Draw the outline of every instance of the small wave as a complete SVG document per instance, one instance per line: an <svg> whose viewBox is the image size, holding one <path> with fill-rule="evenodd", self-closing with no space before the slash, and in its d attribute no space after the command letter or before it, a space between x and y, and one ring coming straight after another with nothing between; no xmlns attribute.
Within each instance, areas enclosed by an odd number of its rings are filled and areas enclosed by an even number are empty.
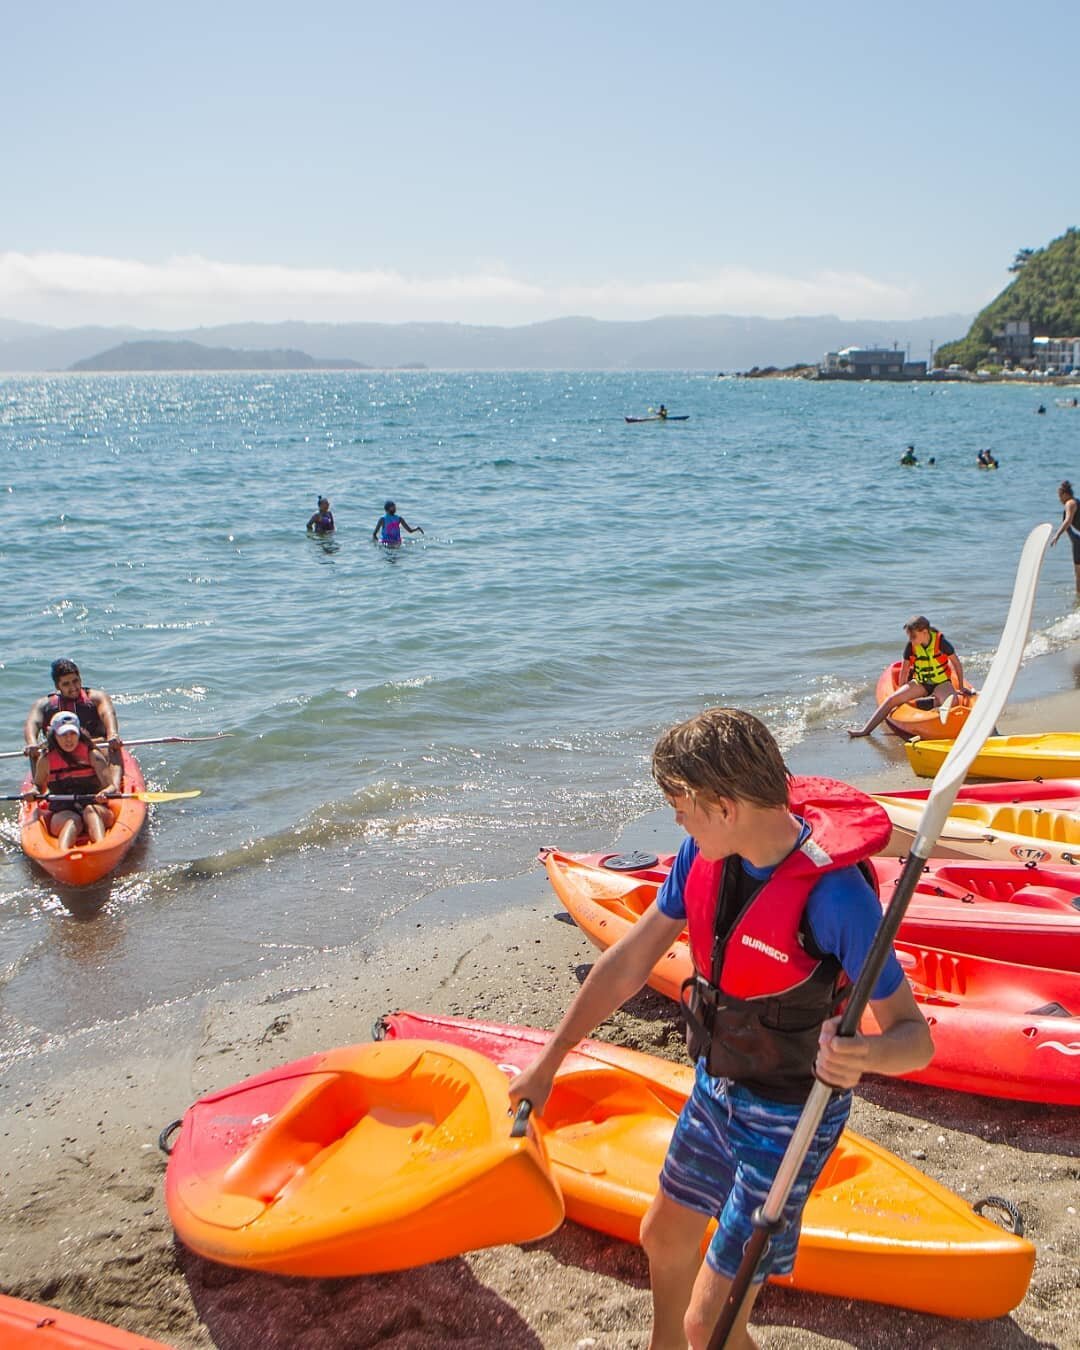
<svg viewBox="0 0 1080 1350"><path fill-rule="evenodd" d="M1056 620L1046 628L1031 635L1024 652L1025 659L1030 659L1063 649L1080 640L1080 609Z"/></svg>
<svg viewBox="0 0 1080 1350"><path fill-rule="evenodd" d="M800 698L782 700L781 704L761 709L759 714L773 732L782 752L787 753L804 740L811 730L832 724L839 715L855 707L864 689L854 683L831 681L827 684Z"/></svg>

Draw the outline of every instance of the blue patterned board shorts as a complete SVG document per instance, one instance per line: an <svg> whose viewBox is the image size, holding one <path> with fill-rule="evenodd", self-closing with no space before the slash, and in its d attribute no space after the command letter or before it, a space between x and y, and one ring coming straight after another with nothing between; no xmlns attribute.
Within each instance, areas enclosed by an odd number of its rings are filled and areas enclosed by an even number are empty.
<svg viewBox="0 0 1080 1350"><path fill-rule="evenodd" d="M710 1267L724 1278L734 1279L745 1245L753 1232L752 1212L764 1202L803 1107L766 1100L742 1086L709 1075L699 1060L692 1093L678 1118L660 1177L661 1190L671 1199L689 1210L716 1217L719 1225L705 1256ZM804 1203L841 1135L851 1107L851 1092L842 1093L830 1100L783 1212L784 1227L771 1236L754 1282L763 1281L768 1274L787 1275L793 1269Z"/></svg>

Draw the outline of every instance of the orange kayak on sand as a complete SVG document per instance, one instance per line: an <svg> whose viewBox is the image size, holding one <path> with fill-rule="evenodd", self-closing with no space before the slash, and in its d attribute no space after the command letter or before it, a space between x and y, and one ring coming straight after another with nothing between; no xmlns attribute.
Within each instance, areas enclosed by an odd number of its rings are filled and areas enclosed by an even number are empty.
<svg viewBox="0 0 1080 1350"><path fill-rule="evenodd" d="M147 807L145 802L129 798L113 802L114 822L100 843L92 843L86 834L80 835L72 849L62 850L39 816L38 804L32 800L21 803L19 813L20 841L25 854L57 881L67 886L85 886L100 880L117 867L129 851L145 822ZM141 770L133 755L125 747L122 751L122 793L144 791L145 785ZM27 776L22 791L32 790L32 778Z"/></svg>
<svg viewBox="0 0 1080 1350"><path fill-rule="evenodd" d="M962 694L954 697L943 721L940 708L928 697L895 708L885 720L885 724L898 735L907 738L917 735L924 738L935 738L941 740L954 740L964 725L977 697ZM897 661L886 667L878 679L875 691L878 706L896 692L902 662Z"/></svg>
<svg viewBox="0 0 1080 1350"><path fill-rule="evenodd" d="M864 1299L954 1318L992 1318L1006 1314L1023 1300L1034 1266L1033 1244L982 1217L965 1201L874 1143L846 1129L806 1203L794 1272L775 1282L838 1297ZM543 1116L548 1154L571 1219L628 1241L638 1242L641 1220L653 1197L676 1118L693 1084L693 1069L618 1046L585 1039L563 1060ZM528 1065L548 1041L548 1031L399 1011L383 1018L376 1031L394 1042L406 1037L443 1040L482 1051L511 1076Z"/></svg>
<svg viewBox="0 0 1080 1350"><path fill-rule="evenodd" d="M177 1236L197 1254L226 1264L289 1275L344 1276L406 1269L482 1247L545 1237L563 1222L563 1203L533 1123L513 1124L505 1077L487 1058L468 1048L415 1040L410 1042L354 1045L310 1056L199 1099L186 1113L165 1174L166 1205Z"/></svg>
<svg viewBox="0 0 1080 1350"><path fill-rule="evenodd" d="M1080 1106L1080 1078L1075 1067L1080 1051L1080 973L990 959L905 941L902 926L895 949L933 1034L936 1055L927 1067L903 1077L955 1090L1005 1098ZM626 933L654 901L660 883L589 866L550 849L542 857L554 890L585 935L603 951ZM684 982L694 974L686 929L655 965L647 983L677 1002ZM877 1030L868 1009L864 1028Z"/></svg>
<svg viewBox="0 0 1080 1350"><path fill-rule="evenodd" d="M54 1308L0 1295L0 1346L5 1350L171 1350L160 1342Z"/></svg>

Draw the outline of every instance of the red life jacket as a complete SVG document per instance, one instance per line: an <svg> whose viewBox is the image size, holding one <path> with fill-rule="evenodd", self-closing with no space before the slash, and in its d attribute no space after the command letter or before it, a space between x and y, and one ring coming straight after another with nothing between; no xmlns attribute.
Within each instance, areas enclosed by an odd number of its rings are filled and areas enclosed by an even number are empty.
<svg viewBox="0 0 1080 1350"><path fill-rule="evenodd" d="M82 688L80 697L76 699L68 698L55 691L47 698L43 714L42 729L47 730L54 717L61 711L73 711L78 717L81 725L92 737L100 739L105 736L105 727L98 709L91 697L92 691Z"/></svg>
<svg viewBox="0 0 1080 1350"><path fill-rule="evenodd" d="M101 786L97 772L91 761L89 745L81 739L68 757L54 745L50 745L47 758L49 770L48 792L58 794L83 793L96 794Z"/></svg>
<svg viewBox="0 0 1080 1350"><path fill-rule="evenodd" d="M718 930L718 920L737 900L745 875L740 858L709 862L699 854L690 867L684 891L689 941L696 974L683 986L682 999L689 1048L694 1059L705 1053L710 1073L748 1083L763 1094L781 1100L800 1101L810 1087L820 1025L840 1007L846 985L838 960L810 948L802 919L811 890L825 873L861 863L885 846L892 830L887 814L869 796L848 785L826 778L806 777L791 780L789 809L810 826L810 833Z"/></svg>

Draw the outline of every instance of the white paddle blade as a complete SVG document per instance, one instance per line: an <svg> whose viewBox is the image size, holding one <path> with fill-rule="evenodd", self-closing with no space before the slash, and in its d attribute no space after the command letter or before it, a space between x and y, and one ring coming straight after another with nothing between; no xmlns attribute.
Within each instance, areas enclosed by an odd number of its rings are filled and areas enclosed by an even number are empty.
<svg viewBox="0 0 1080 1350"><path fill-rule="evenodd" d="M946 724L948 720L949 714L955 702L955 695L950 695L939 705L938 714L942 725Z"/></svg>
<svg viewBox="0 0 1080 1350"><path fill-rule="evenodd" d="M1002 711L1020 666L1030 624L1039 573L1053 526L1045 523L1035 527L1028 535L1022 551L1009 610L999 644L980 696L935 778L912 849L921 859L929 857L967 772Z"/></svg>

